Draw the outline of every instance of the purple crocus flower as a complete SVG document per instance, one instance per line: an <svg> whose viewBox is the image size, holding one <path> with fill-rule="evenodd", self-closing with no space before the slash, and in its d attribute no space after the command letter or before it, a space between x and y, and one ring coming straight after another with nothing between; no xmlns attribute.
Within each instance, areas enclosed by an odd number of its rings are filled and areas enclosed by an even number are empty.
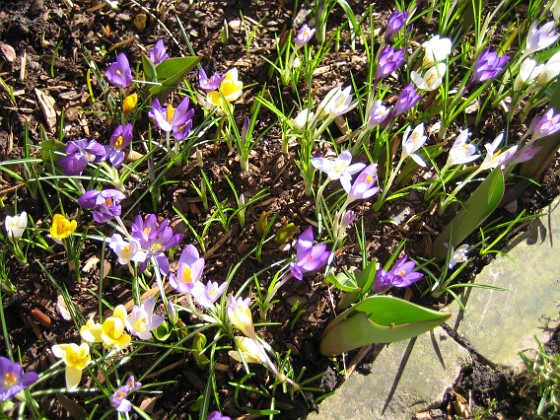
<svg viewBox="0 0 560 420"><path fill-rule="evenodd" d="M98 223L105 223L115 217L120 216L121 212L120 202L127 197L120 191L115 189L107 189L103 190L90 190L83 194L78 200L78 204L85 209L96 209L93 213L94 220Z"/></svg>
<svg viewBox="0 0 560 420"><path fill-rule="evenodd" d="M200 281L195 283L193 289L192 287L191 293L198 304L202 306L207 309L213 307L215 302L217 301L227 288L227 282L224 282L220 285L216 282L209 281L205 287Z"/></svg>
<svg viewBox="0 0 560 420"><path fill-rule="evenodd" d="M163 39L160 39L155 43L154 47L150 50L149 55L149 59L156 65L160 63L169 58L166 49Z"/></svg>
<svg viewBox="0 0 560 420"><path fill-rule="evenodd" d="M0 357L0 401L6 400L17 394L24 389L28 387L38 380L38 376L36 372L31 371L23 374L22 366L18 363L10 361L8 358Z"/></svg>
<svg viewBox="0 0 560 420"><path fill-rule="evenodd" d="M119 88L124 89L128 87L133 81L132 74L128 59L124 53L120 53L117 57L117 60L108 67L106 71L106 76L110 83Z"/></svg>
<svg viewBox="0 0 560 420"><path fill-rule="evenodd" d="M362 170L352 185L347 189L345 189L348 195L347 200L348 203L362 199L368 199L377 193L381 189L375 186L377 179L377 164L370 164Z"/></svg>
<svg viewBox="0 0 560 420"><path fill-rule="evenodd" d="M401 66L404 62L404 49L396 50L389 46L384 46L380 53L376 74L376 80L380 80L386 77L392 73Z"/></svg>
<svg viewBox="0 0 560 420"><path fill-rule="evenodd" d="M223 415L222 414L221 412L217 411L213 411L207 416L206 420L231 420L231 417Z"/></svg>
<svg viewBox="0 0 560 420"><path fill-rule="evenodd" d="M133 392L133 391L141 386L141 382L136 382L133 376L132 376L127 380L126 384L118 388L112 396L111 399L111 403L116 410L121 413L129 412L131 410L132 406L130 402L127 398L129 393Z"/></svg>
<svg viewBox="0 0 560 420"><path fill-rule="evenodd" d="M391 41L394 36L403 28L407 21L409 16L409 12L405 11L401 12L396 9L391 15L388 22L385 34L385 39L387 42Z"/></svg>
<svg viewBox="0 0 560 420"><path fill-rule="evenodd" d="M106 158L114 167L118 169L121 167L125 157L125 153L124 151L132 141L133 133L132 134L133 127L131 123L128 123L123 126L121 125L117 126L110 138L110 145L106 148L107 154Z"/></svg>
<svg viewBox="0 0 560 420"><path fill-rule="evenodd" d="M298 49L305 45L312 39L314 35L316 30L315 28L311 28L306 24L304 24L298 31L294 40L296 50L297 49Z"/></svg>
<svg viewBox="0 0 560 420"><path fill-rule="evenodd" d="M176 290L181 293L191 293L196 283L200 281L205 264L204 258L200 257L196 248L192 245L187 245L182 252L180 257L176 275L171 275L169 279L169 284Z"/></svg>
<svg viewBox="0 0 560 420"><path fill-rule="evenodd" d="M560 114L557 114L553 108L550 108L544 115L540 116L536 116L533 120L529 128L529 132L533 132L533 141L540 138L556 133L560 130Z"/></svg>
<svg viewBox="0 0 560 420"><path fill-rule="evenodd" d="M385 106L381 100L376 100L373 104L370 110L368 119L367 124L369 128L373 128L381 124L386 120L390 113L389 109Z"/></svg>
<svg viewBox="0 0 560 420"><path fill-rule="evenodd" d="M424 277L423 273L413 272L413 271L417 264L413 261L409 261L407 255L404 255L401 259L400 258L388 272L382 269L377 271L375 281L373 285L373 290L376 292L381 292L386 290L391 287L396 287L400 288L407 287Z"/></svg>
<svg viewBox="0 0 560 420"><path fill-rule="evenodd" d="M182 140L189 135L192 125L192 118L194 114L194 109L189 109L190 101L188 97L185 97L176 108L171 105L164 109L161 105L159 99L155 98L152 104L152 108L149 112L149 116L155 119L156 123L160 129L166 132L171 132L177 140Z"/></svg>
<svg viewBox="0 0 560 420"><path fill-rule="evenodd" d="M403 90L398 97L392 113L393 118L409 110L420 100L421 96L417 91L413 83L409 83Z"/></svg>
<svg viewBox="0 0 560 420"><path fill-rule="evenodd" d="M547 48L556 42L560 35L555 29L555 21L550 21L544 24L540 27L537 27L537 21L533 21L531 24L527 34L526 46L523 52L526 56L540 50Z"/></svg>
<svg viewBox="0 0 560 420"><path fill-rule="evenodd" d="M305 273L316 271L322 268L328 261L332 254L327 248L325 244L313 245L314 237L312 227L310 226L298 237L297 244L297 249L296 262L290 263L291 274L297 279L301 281Z"/></svg>
<svg viewBox="0 0 560 420"><path fill-rule="evenodd" d="M57 165L63 168L64 174L68 176L81 174L89 163L95 163L100 161L106 157L106 148L95 140L79 139L77 140L73 140L68 143L66 149L66 155L58 159Z"/></svg>
<svg viewBox="0 0 560 420"><path fill-rule="evenodd" d="M206 73L203 69L200 69L198 73L198 78L200 87L207 93L213 91L217 90L221 83L225 79L225 74L221 74L215 71L212 76L208 77Z"/></svg>
<svg viewBox="0 0 560 420"><path fill-rule="evenodd" d="M474 69L469 82L468 85L471 85L475 83L481 83L493 78L502 72L510 57L506 56L499 57L497 52L490 49L485 49L477 59L474 65Z"/></svg>

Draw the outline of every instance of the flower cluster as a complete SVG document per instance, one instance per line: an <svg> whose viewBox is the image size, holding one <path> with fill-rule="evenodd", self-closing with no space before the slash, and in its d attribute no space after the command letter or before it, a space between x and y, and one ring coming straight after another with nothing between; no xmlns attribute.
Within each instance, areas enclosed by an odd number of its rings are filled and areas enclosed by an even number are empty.
<svg viewBox="0 0 560 420"><path fill-rule="evenodd" d="M103 190L90 190L83 194L78 200L78 204L85 209L95 209L93 212L93 218L98 223L105 223L115 217L119 217L121 213L121 209L120 202L126 198L124 194L118 190L114 189L107 189Z"/></svg>
<svg viewBox="0 0 560 420"><path fill-rule="evenodd" d="M232 68L223 75L215 73L209 78L204 70L199 71L198 77L200 86L207 94L207 101L212 106L218 107L222 112L226 113L230 110L232 103L241 97L243 88L243 82L239 80L237 68Z"/></svg>
<svg viewBox="0 0 560 420"><path fill-rule="evenodd" d="M103 343L105 347L110 347L119 350L128 346L131 340L131 336L125 332L127 314L124 305L117 305L114 310L112 316L106 318L102 324L94 322L91 317L84 326L80 330L80 334L85 341L92 343Z"/></svg>

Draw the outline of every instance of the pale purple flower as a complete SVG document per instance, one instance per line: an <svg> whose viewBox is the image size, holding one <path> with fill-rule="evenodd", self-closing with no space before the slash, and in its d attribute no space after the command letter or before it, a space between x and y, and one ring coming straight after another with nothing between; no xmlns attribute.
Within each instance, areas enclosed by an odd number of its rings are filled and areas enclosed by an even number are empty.
<svg viewBox="0 0 560 420"><path fill-rule="evenodd" d="M131 261L138 262L144 262L147 257L147 253L141 249L141 247L139 243L136 239L132 238L128 242L124 240L120 234L113 234L109 241L109 246L113 251L117 255L119 263L123 265L127 264Z"/></svg>
<svg viewBox="0 0 560 420"><path fill-rule="evenodd" d="M125 320L125 324L127 329L131 334L136 336L143 340L150 340L152 337L152 331L158 328L163 323L164 319L162 316L153 313L155 305L155 298L152 296L142 303L141 306L134 305L130 313Z"/></svg>
<svg viewBox="0 0 560 420"><path fill-rule="evenodd" d="M198 79L200 87L207 93L213 91L217 90L221 83L225 79L225 74L221 74L215 71L212 76L208 77L206 73L203 69L200 69L198 73Z"/></svg>
<svg viewBox="0 0 560 420"><path fill-rule="evenodd" d="M511 164L522 163L530 160L538 154L542 150L542 146L536 146L532 143L525 145L522 149L517 151L510 161Z"/></svg>
<svg viewBox="0 0 560 420"><path fill-rule="evenodd" d="M169 58L163 39L159 39L155 44L153 48L150 50L149 55L149 59L156 65L164 61Z"/></svg>
<svg viewBox="0 0 560 420"><path fill-rule="evenodd" d="M351 176L362 170L366 165L362 163L351 164L352 158L352 153L348 150L344 150L336 159L326 158L312 158L311 163L313 167L320 171L325 172L330 180L339 180L345 189L350 189L351 180Z"/></svg>
<svg viewBox="0 0 560 420"><path fill-rule="evenodd" d="M4 401L12 397L38 380L38 376L37 373L32 371L24 373L22 367L19 363L13 362L4 357L0 357L0 401Z"/></svg>
<svg viewBox="0 0 560 420"><path fill-rule="evenodd" d="M294 40L295 45L296 49L298 49L305 45L312 39L314 35L316 30L315 28L311 28L306 24L304 24L298 31Z"/></svg>
<svg viewBox="0 0 560 420"><path fill-rule="evenodd" d="M449 269L453 269L457 264L466 262L468 258L467 256L468 248L469 248L468 244L463 244L456 248L456 249L452 247L451 251L451 255L449 260L448 267Z"/></svg>
<svg viewBox="0 0 560 420"><path fill-rule="evenodd" d="M533 133L532 137L533 141L542 137L548 136L557 132L560 130L560 112L558 115L553 108L550 108L544 115L540 116L536 116L533 120L529 128L529 132Z"/></svg>
<svg viewBox="0 0 560 420"><path fill-rule="evenodd" d="M231 420L231 417L223 415L218 411L214 411L210 413L209 413L206 419L207 420Z"/></svg>
<svg viewBox="0 0 560 420"><path fill-rule="evenodd" d="M373 104L369 112L367 124L369 128L373 128L381 124L386 120L390 113L390 110L384 106L382 100L376 100Z"/></svg>
<svg viewBox="0 0 560 420"><path fill-rule="evenodd" d="M132 134L133 127L131 123L128 123L123 126L121 125L117 126L110 138L110 146L106 149L107 153L106 158L114 167L118 169L121 167L125 157L125 153L124 151L132 141L133 133Z"/></svg>
<svg viewBox="0 0 560 420"><path fill-rule="evenodd" d="M513 158L518 149L518 145L516 145L503 152L501 150L497 150L504 138L504 133L501 133L496 137L492 143L485 144L485 148L487 152L485 158L481 164L479 168L483 170L489 169L493 169L504 165Z"/></svg>
<svg viewBox="0 0 560 420"><path fill-rule="evenodd" d="M132 406L130 402L127 398L129 393L133 392L133 391L141 386L141 383L135 381L134 377L132 375L127 381L127 383L116 390L111 397L110 401L113 406L118 412L123 413L129 412L131 410Z"/></svg>
<svg viewBox="0 0 560 420"><path fill-rule="evenodd" d="M428 137L424 135L424 124L422 123L417 125L412 132L410 126L407 127L403 136L402 143L402 158L410 157L420 166L424 167L427 166L426 162L416 153L425 143Z"/></svg>
<svg viewBox="0 0 560 420"><path fill-rule="evenodd" d="M480 154L476 154L476 146L467 143L469 135L468 129L461 130L449 152L447 162L449 166L469 163L479 158Z"/></svg>
<svg viewBox="0 0 560 420"><path fill-rule="evenodd" d="M424 276L422 273L414 272L416 264L414 261L408 261L407 254L397 261L389 271L381 269L377 271L373 287L374 292L382 292L392 287L402 288L407 287L419 280Z"/></svg>
<svg viewBox="0 0 560 420"><path fill-rule="evenodd" d="M191 293L195 283L199 282L203 272L205 264L204 258L200 257L198 252L195 246L188 244L183 250L179 259L179 262L176 274L170 275L169 284L176 290L181 293Z"/></svg>
<svg viewBox="0 0 560 420"><path fill-rule="evenodd" d="M188 136L192 127L192 118L194 114L194 109L189 109L190 100L185 96L176 109L171 104L167 108L163 108L160 103L159 99L155 98L152 103L152 107L149 112L149 116L155 119L157 126L162 130L166 132L171 132L176 140L181 140Z"/></svg>
<svg viewBox="0 0 560 420"><path fill-rule="evenodd" d="M191 293L196 302L205 308L209 308L213 307L215 302L217 301L227 288L227 282L223 282L220 286L217 282L208 281L206 285L203 285L202 282L196 282L192 288Z"/></svg>
<svg viewBox="0 0 560 420"><path fill-rule="evenodd" d="M73 140L68 143L66 149L66 155L57 160L57 165L63 168L64 174L68 176L81 174L89 163L96 163L102 160L106 157L106 148L95 140L79 139L77 140Z"/></svg>
<svg viewBox="0 0 560 420"><path fill-rule="evenodd" d="M370 164L362 170L351 186L347 189L344 190L348 193L347 202L363 199L368 199L377 193L380 189L379 187L375 187L377 180L377 164Z"/></svg>
<svg viewBox="0 0 560 420"><path fill-rule="evenodd" d="M90 190L83 194L78 200L78 205L85 209L95 209L92 216L97 223L105 223L115 217L120 216L121 212L120 202L127 197L120 191L115 189L106 189L104 190Z"/></svg>
<svg viewBox="0 0 560 420"><path fill-rule="evenodd" d="M325 266L332 255L325 244L313 245L314 237L312 228L310 225L304 232L299 235L297 242L296 262L290 263L291 274L297 279L301 281L305 273L313 272L318 270Z"/></svg>
<svg viewBox="0 0 560 420"><path fill-rule="evenodd" d="M388 22L385 34L385 39L387 42L391 41L394 36L403 28L407 21L409 16L409 12L405 11L401 12L396 9L391 15Z"/></svg>
<svg viewBox="0 0 560 420"><path fill-rule="evenodd" d="M392 73L400 67L404 62L404 49L396 50L389 46L384 46L380 53L375 79L380 80L386 77Z"/></svg>
<svg viewBox="0 0 560 420"><path fill-rule="evenodd" d="M357 216L357 215L354 211L350 210L348 210L343 216L341 220L341 228L345 230L351 226L355 220Z"/></svg>
<svg viewBox="0 0 560 420"><path fill-rule="evenodd" d="M108 67L106 71L106 76L110 83L119 88L123 89L129 86L133 81L132 74L128 59L124 53L120 53L117 57L117 60Z"/></svg>
<svg viewBox="0 0 560 420"><path fill-rule="evenodd" d="M396 117L409 110L421 99L421 95L417 91L413 83L409 83L401 92L394 106L392 116Z"/></svg>
<svg viewBox="0 0 560 420"><path fill-rule="evenodd" d="M526 45L524 50L524 54L531 54L546 48L554 44L560 35L555 29L555 23L552 21L546 23L540 27L537 27L537 21L533 21L528 31Z"/></svg>
<svg viewBox="0 0 560 420"><path fill-rule="evenodd" d="M510 59L508 56L498 56L498 53L488 48L481 53L475 62L473 71L468 85L476 83L482 83L495 77L502 72L505 66Z"/></svg>

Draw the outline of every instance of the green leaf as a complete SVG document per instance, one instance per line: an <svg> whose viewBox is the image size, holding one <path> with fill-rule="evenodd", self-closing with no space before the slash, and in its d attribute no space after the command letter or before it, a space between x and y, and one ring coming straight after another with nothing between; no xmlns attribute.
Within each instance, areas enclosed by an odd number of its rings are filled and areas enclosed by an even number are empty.
<svg viewBox="0 0 560 420"><path fill-rule="evenodd" d="M440 259L445 258L448 248L445 244L450 244L455 247L462 243L498 206L504 194L505 188L505 184L503 171L498 168L491 172L472 194L464 206L454 218L438 236L433 245L433 254L435 258Z"/></svg>
<svg viewBox="0 0 560 420"><path fill-rule="evenodd" d="M337 355L367 345L377 343L389 343L411 338L435 328L449 318L451 314L434 311L394 297L386 296L374 296L364 300L338 316L328 325L323 334L320 345L320 353L326 356Z"/></svg>
<svg viewBox="0 0 560 420"><path fill-rule="evenodd" d="M351 276L349 276L344 273L343 272L339 273L335 276L330 270L325 279L325 281L334 285L339 289L345 292L358 292L360 289L356 283L356 279Z"/></svg>
<svg viewBox="0 0 560 420"><path fill-rule="evenodd" d="M146 55L142 54L141 59L145 78L149 81L156 81L157 73L156 68L154 64Z"/></svg>
<svg viewBox="0 0 560 420"><path fill-rule="evenodd" d="M169 337L171 334L171 330L167 321L164 321L158 328L152 331L156 339L160 341L166 341Z"/></svg>
<svg viewBox="0 0 560 420"><path fill-rule="evenodd" d="M374 258L369 262L365 268L359 275L357 278L357 282L362 291L363 296L368 292L369 292L374 282L377 268L376 269L377 260Z"/></svg>
<svg viewBox="0 0 560 420"><path fill-rule="evenodd" d="M193 356L197 365L200 367L203 367L210 363L210 361L204 353L204 349L207 343L207 339L205 335L201 333L197 332L193 341L194 347L193 352Z"/></svg>
<svg viewBox="0 0 560 420"><path fill-rule="evenodd" d="M151 87L149 90L150 96L155 96L160 97L165 95L176 88L185 78L187 73L194 68L201 58L200 56L190 56L188 57L179 57L167 59L159 64L155 67L156 74L155 81L159 82L159 84Z"/></svg>
<svg viewBox="0 0 560 420"><path fill-rule="evenodd" d="M65 154L66 146L65 144L55 139L51 139L40 142L41 156L43 160L47 162L56 161L61 155L53 152L58 152L63 155Z"/></svg>

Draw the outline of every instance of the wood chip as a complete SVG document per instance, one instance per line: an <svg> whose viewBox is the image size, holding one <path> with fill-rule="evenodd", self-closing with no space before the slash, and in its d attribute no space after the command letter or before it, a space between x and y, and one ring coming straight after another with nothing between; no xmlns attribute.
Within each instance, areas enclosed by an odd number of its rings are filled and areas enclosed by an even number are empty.
<svg viewBox="0 0 560 420"><path fill-rule="evenodd" d="M0 51L3 57L8 63L12 63L17 57L17 55L13 47L9 44L0 42Z"/></svg>
<svg viewBox="0 0 560 420"><path fill-rule="evenodd" d="M57 311L61 317L63 319L67 321L71 321L72 318L70 313L67 308L66 304L62 295L58 295L57 299L56 308Z"/></svg>
<svg viewBox="0 0 560 420"><path fill-rule="evenodd" d="M46 93L36 88L34 90L44 117L50 131L53 132L56 126L57 117L55 107L55 100L47 93Z"/></svg>

